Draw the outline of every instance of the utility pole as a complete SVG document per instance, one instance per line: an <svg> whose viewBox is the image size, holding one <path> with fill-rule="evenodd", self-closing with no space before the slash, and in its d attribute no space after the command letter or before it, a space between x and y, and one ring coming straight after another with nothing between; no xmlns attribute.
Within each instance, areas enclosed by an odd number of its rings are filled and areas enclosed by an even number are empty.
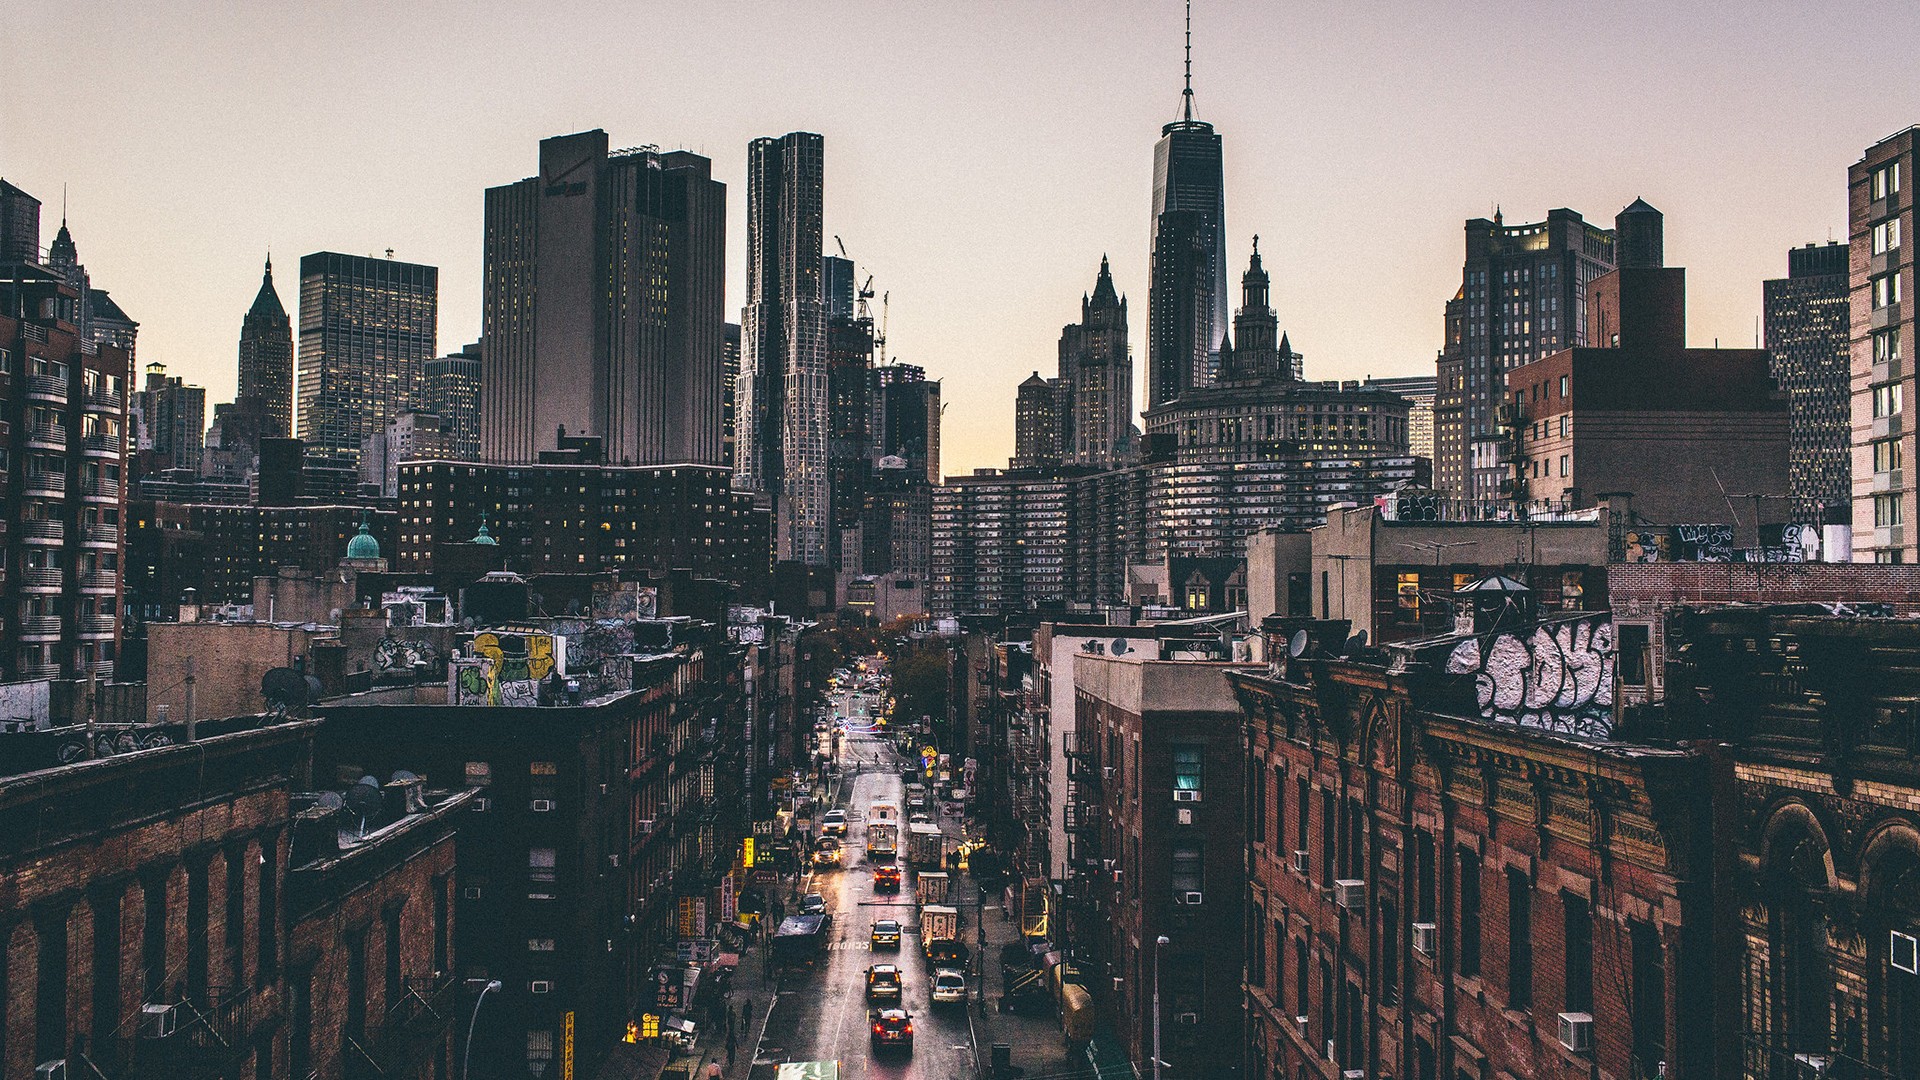
<svg viewBox="0 0 1920 1080"><path fill-rule="evenodd" d="M1163 934L1156 938L1154 957L1153 1014L1153 1051L1152 1072L1153 1080L1160 1080L1162 1067L1161 1036L1160 969L1161 954L1164 947L1169 944L1169 938Z"/></svg>

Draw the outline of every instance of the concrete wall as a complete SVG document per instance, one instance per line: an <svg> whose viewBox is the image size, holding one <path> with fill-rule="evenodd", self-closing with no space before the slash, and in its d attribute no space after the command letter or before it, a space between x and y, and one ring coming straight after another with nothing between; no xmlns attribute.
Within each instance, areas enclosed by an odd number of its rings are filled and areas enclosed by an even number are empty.
<svg viewBox="0 0 1920 1080"><path fill-rule="evenodd" d="M1289 606L1288 582L1290 574L1310 572L1311 568L1311 533L1286 533L1275 531L1264 531L1247 536L1247 602L1250 625L1257 629L1266 615L1287 613ZM1311 583L1308 587L1310 601Z"/></svg>
<svg viewBox="0 0 1920 1080"><path fill-rule="evenodd" d="M255 623L153 623L148 625L149 645L147 720L154 721L164 705L172 721L188 720L186 679L191 666L195 701L192 718L218 718L262 712L267 705L260 691L262 677L272 668L292 666L295 659L307 656L315 641L333 638L332 628Z"/></svg>

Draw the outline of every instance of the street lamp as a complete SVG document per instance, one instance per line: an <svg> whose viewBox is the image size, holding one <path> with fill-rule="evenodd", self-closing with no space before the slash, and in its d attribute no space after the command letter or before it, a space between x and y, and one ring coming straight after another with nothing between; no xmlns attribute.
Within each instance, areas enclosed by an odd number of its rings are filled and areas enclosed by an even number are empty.
<svg viewBox="0 0 1920 1080"><path fill-rule="evenodd" d="M1160 966L1161 952L1164 946L1169 945L1169 938L1163 934L1155 939L1153 1003L1153 1050L1152 1073L1154 1080L1160 1080L1162 1063L1161 1044Z"/></svg>
<svg viewBox="0 0 1920 1080"><path fill-rule="evenodd" d="M486 983L476 1000L465 1043L462 1065L462 1080L467 1080L470 1067L471 1044L480 1007L488 993L498 991L503 987L501 981L496 979Z"/></svg>

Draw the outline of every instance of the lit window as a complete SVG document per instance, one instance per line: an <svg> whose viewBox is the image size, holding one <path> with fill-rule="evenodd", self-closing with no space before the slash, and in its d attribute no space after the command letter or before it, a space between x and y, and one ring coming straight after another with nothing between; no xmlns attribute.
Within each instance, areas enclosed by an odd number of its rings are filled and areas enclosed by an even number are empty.
<svg viewBox="0 0 1920 1080"><path fill-rule="evenodd" d="M1896 494L1874 495L1875 527L1888 527L1901 525L1903 521L1903 509L1900 495Z"/></svg>
<svg viewBox="0 0 1920 1080"><path fill-rule="evenodd" d="M1876 201L1890 196L1900 191L1900 164L1896 161L1873 171L1871 178L1871 198Z"/></svg>
<svg viewBox="0 0 1920 1080"><path fill-rule="evenodd" d="M1874 333L1872 338L1873 364L1887 364L1899 361L1901 352L1899 332L1897 328L1878 331Z"/></svg>
<svg viewBox="0 0 1920 1080"><path fill-rule="evenodd" d="M1870 282L1872 293L1872 308L1879 310L1901 302L1901 287L1900 276L1897 272L1873 277Z"/></svg>
<svg viewBox="0 0 1920 1080"><path fill-rule="evenodd" d="M1874 470L1877 474L1901 469L1903 460L1901 444L1898 439L1873 441L1872 446Z"/></svg>
<svg viewBox="0 0 1920 1080"><path fill-rule="evenodd" d="M1876 255L1884 254L1900 246L1900 222L1898 217L1875 225L1872 230L1872 253Z"/></svg>
<svg viewBox="0 0 1920 1080"><path fill-rule="evenodd" d="M1901 384L1891 383L1877 386L1872 389L1873 418L1883 418L1898 415L1902 412L1903 390Z"/></svg>
<svg viewBox="0 0 1920 1080"><path fill-rule="evenodd" d="M1203 749L1198 746L1178 746L1173 748L1174 790L1179 791L1190 791L1197 792L1201 791Z"/></svg>

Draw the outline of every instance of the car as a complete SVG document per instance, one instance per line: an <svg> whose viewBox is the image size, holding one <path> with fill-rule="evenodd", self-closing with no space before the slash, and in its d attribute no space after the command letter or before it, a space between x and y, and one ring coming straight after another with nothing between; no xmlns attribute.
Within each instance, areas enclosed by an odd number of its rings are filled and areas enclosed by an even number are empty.
<svg viewBox="0 0 1920 1080"><path fill-rule="evenodd" d="M820 893L809 893L802 898L800 908L801 915L828 915L825 898Z"/></svg>
<svg viewBox="0 0 1920 1080"><path fill-rule="evenodd" d="M813 855L813 864L818 869L839 869L842 865L842 846L837 838L832 836L824 836L817 842Z"/></svg>
<svg viewBox="0 0 1920 1080"><path fill-rule="evenodd" d="M877 964L867 968L866 991L867 1001L889 1000L898 1001L902 998L903 990L900 968L892 964Z"/></svg>
<svg viewBox="0 0 1920 1080"><path fill-rule="evenodd" d="M962 971L952 968L936 969L931 978L931 999L934 1004L963 1003L967 1000L967 990L966 977Z"/></svg>
<svg viewBox="0 0 1920 1080"><path fill-rule="evenodd" d="M902 942L902 926L896 919L881 919L874 922L870 936L870 948L877 950L883 948L900 949Z"/></svg>
<svg viewBox="0 0 1920 1080"><path fill-rule="evenodd" d="M926 824L930 824L931 820L927 814L919 812L910 814L909 821L909 825Z"/></svg>
<svg viewBox="0 0 1920 1080"><path fill-rule="evenodd" d="M876 1049L895 1047L911 1053L913 1038L913 1026L910 1018L904 1009L890 1008L881 1010L875 1014L871 1036L871 1045Z"/></svg>
<svg viewBox="0 0 1920 1080"><path fill-rule="evenodd" d="M896 865L879 865L874 868L874 891L899 892L902 882L902 876L900 868Z"/></svg>
<svg viewBox="0 0 1920 1080"><path fill-rule="evenodd" d="M829 810L823 815L821 823L821 835L826 836L845 836L847 832L846 810L836 808Z"/></svg>

